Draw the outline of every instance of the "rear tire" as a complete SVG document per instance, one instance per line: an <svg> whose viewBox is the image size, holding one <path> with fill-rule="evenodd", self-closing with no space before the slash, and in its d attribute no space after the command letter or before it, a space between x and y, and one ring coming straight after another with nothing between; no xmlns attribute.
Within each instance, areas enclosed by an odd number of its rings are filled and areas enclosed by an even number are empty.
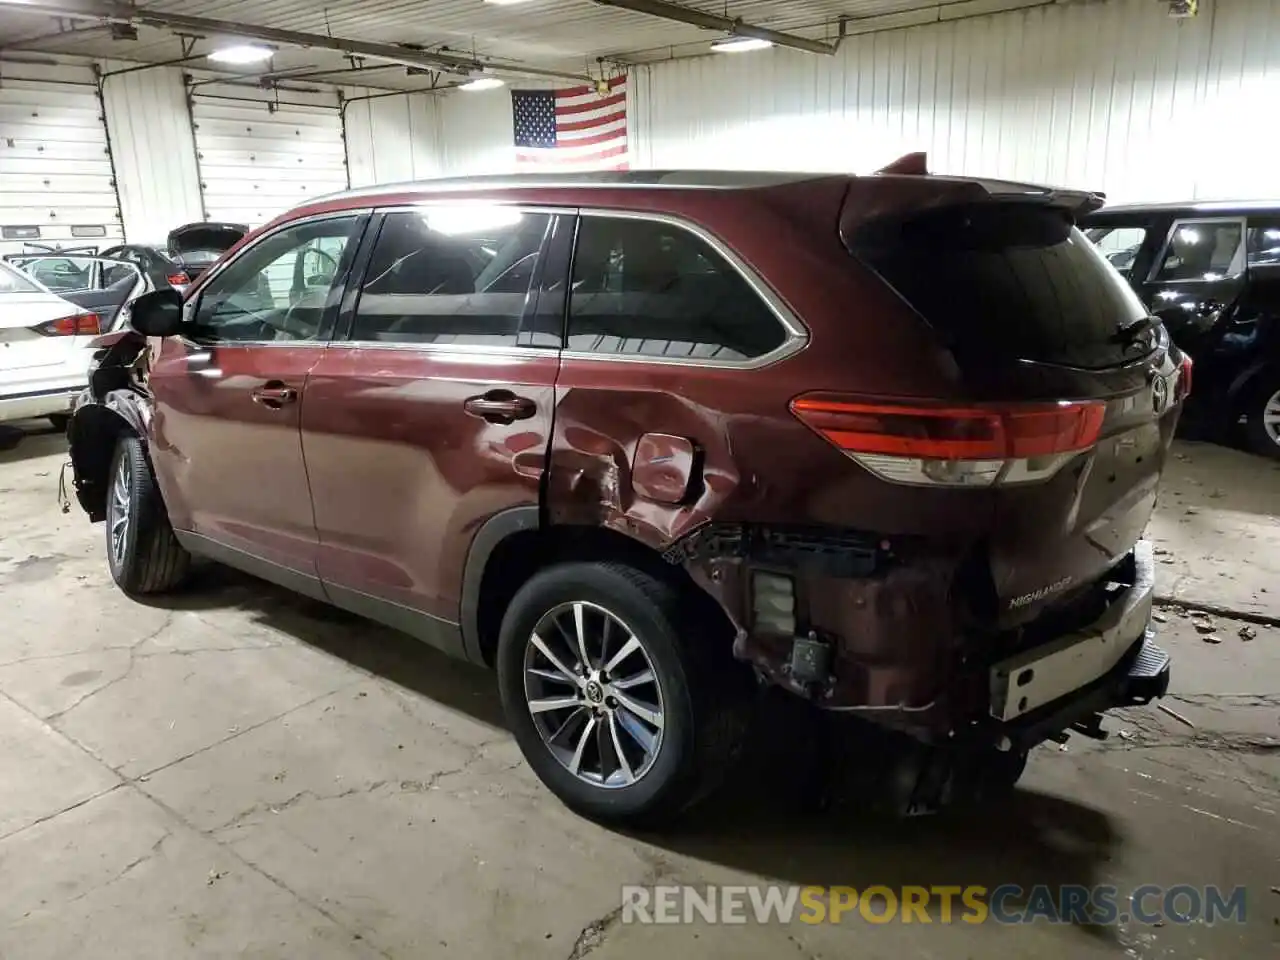
<svg viewBox="0 0 1280 960"><path fill-rule="evenodd" d="M1245 412L1248 443L1253 452L1272 459L1280 459L1280 373L1266 374L1259 388L1252 391Z"/></svg>
<svg viewBox="0 0 1280 960"><path fill-rule="evenodd" d="M715 649L716 631L703 626L676 588L634 568L617 563L565 563L536 574L517 592L504 616L496 655L500 689L507 720L528 763L547 787L571 809L597 822L650 827L669 821L719 784L740 745L747 715L749 676ZM584 650L587 669L580 673Z"/></svg>
<svg viewBox="0 0 1280 960"><path fill-rule="evenodd" d="M65 434L70 422L70 416L66 414L54 414L47 417L50 424L57 432Z"/></svg>
<svg viewBox="0 0 1280 960"><path fill-rule="evenodd" d="M174 589L184 581L190 569L191 557L175 537L142 442L135 436L127 434L120 437L116 447L108 480L106 520L106 542L109 567L114 580L123 591L133 596L160 593Z"/></svg>

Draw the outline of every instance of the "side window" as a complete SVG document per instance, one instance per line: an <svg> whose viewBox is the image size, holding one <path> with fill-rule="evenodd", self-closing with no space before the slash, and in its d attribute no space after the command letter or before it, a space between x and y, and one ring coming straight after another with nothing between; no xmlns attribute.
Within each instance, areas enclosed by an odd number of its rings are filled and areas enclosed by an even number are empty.
<svg viewBox="0 0 1280 960"><path fill-rule="evenodd" d="M137 279L137 272L132 266L122 263L117 264L104 260L103 265L101 285L105 288L112 287L118 284L124 285L126 281L130 284L135 283Z"/></svg>
<svg viewBox="0 0 1280 960"><path fill-rule="evenodd" d="M253 245L209 282L202 291L193 321L192 338L208 342L253 342L287 340L313 340L319 336L331 291L344 272L359 218L352 216L310 221L272 233Z"/></svg>
<svg viewBox="0 0 1280 960"><path fill-rule="evenodd" d="M1087 230L1087 236L1098 248L1108 262L1128 279L1147 235L1146 227L1124 227L1100 227Z"/></svg>
<svg viewBox="0 0 1280 960"><path fill-rule="evenodd" d="M472 205L387 214L372 252L356 308L352 340L394 343L503 346L514 346L530 293L538 257L552 216L487 205Z"/></svg>
<svg viewBox="0 0 1280 960"><path fill-rule="evenodd" d="M1158 282L1183 281L1215 281L1236 275L1244 269L1244 223L1240 220L1185 220L1175 223L1169 241L1152 279Z"/></svg>
<svg viewBox="0 0 1280 960"><path fill-rule="evenodd" d="M1247 261L1250 267L1280 264L1280 216L1272 218L1263 218L1251 217L1249 221Z"/></svg>
<svg viewBox="0 0 1280 960"><path fill-rule="evenodd" d="M81 258L53 258L34 259L26 269L28 273L44 284L54 293L83 291L92 288L92 261Z"/></svg>
<svg viewBox="0 0 1280 960"><path fill-rule="evenodd" d="M586 216L581 219L574 261L567 348L572 351L642 357L745 361L768 353L785 342L786 333L779 320L742 275L706 242L681 226L641 219Z"/></svg>

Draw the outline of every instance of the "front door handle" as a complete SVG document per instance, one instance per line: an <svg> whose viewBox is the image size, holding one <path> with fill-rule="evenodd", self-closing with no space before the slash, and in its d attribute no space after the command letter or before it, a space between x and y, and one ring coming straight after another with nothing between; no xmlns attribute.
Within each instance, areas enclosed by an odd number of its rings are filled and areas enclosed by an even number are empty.
<svg viewBox="0 0 1280 960"><path fill-rule="evenodd" d="M278 409L287 404L295 402L298 398L298 393L296 389L278 381L272 381L255 388L252 392L252 398L255 402L272 409Z"/></svg>
<svg viewBox="0 0 1280 960"><path fill-rule="evenodd" d="M467 398L463 404L463 409L468 414L496 424L508 424L534 416L537 409L536 403L528 398L516 396L508 391L491 391L483 395Z"/></svg>

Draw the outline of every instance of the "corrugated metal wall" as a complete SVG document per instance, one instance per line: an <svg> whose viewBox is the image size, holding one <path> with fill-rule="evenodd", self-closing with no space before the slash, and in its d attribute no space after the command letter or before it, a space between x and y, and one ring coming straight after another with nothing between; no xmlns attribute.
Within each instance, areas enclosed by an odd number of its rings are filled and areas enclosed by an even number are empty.
<svg viewBox="0 0 1280 960"><path fill-rule="evenodd" d="M158 68L111 76L109 72L137 66L129 63L104 64L103 95L127 240L138 243L162 243L170 229L178 225L198 220L202 217L198 174L193 145L193 135L181 72L171 68Z"/></svg>
<svg viewBox="0 0 1280 960"><path fill-rule="evenodd" d="M1277 106L1280 101L1280 2L1276 0L1209 0L1197 19L1171 20L1156 0L1116 0L1106 3L1054 6L850 38L833 59L782 51L709 57L638 68L632 123L640 166L755 166L866 171L911 150L928 150L932 169L950 173L977 173L1104 189L1116 200L1280 194Z"/></svg>
<svg viewBox="0 0 1280 960"><path fill-rule="evenodd" d="M1280 0L1205 0L1195 20L1172 20L1158 0L1111 0L1053 6L849 38L837 57L825 58L779 50L685 60L637 68L628 95L636 166L738 166L866 171L908 150L926 149L935 170L1030 179L1106 190L1114 200L1280 195L1280 125L1274 122L1280 98ZM349 103L344 109L345 152L352 184L513 169L509 88L490 91L390 97ZM188 110L179 72L159 68L106 81L106 112L127 236L142 241L158 239L172 225L199 217L199 185ZM301 178L326 188L340 185L341 150L333 146L334 123L326 122L325 157ZM62 68L67 78L88 76L84 64ZM235 150L251 155L257 140L247 135Z"/></svg>
<svg viewBox="0 0 1280 960"><path fill-rule="evenodd" d="M367 90L353 89L344 92L348 99L344 107L348 166L352 187L434 177L442 174L439 97L432 95L407 95L381 96Z"/></svg>

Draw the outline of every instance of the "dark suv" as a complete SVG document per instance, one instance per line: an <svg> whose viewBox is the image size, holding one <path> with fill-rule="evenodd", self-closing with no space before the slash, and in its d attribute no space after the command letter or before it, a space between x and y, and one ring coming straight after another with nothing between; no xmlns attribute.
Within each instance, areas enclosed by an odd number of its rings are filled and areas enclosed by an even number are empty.
<svg viewBox="0 0 1280 960"><path fill-rule="evenodd" d="M1242 419L1250 448L1261 455L1280 459L1280 202L1167 204L1105 207L1084 219L1082 226L1153 312L1160 316L1176 344L1195 358L1197 388L1188 415L1210 437L1225 438Z"/></svg>
<svg viewBox="0 0 1280 960"><path fill-rule="evenodd" d="M1074 731L1101 737L1101 711L1163 695L1170 661L1151 640L1152 556L1142 536L1189 380L1189 364L1072 220L1097 198L1024 185L900 173L863 177L786 174L650 172L453 181L363 189L305 205L246 238L180 298L161 290L135 303L131 332L108 338L69 432L77 498L94 521L105 520L111 574L132 595L181 585L193 555L215 559L403 630L454 655L496 668L511 729L535 772L570 806L600 820L646 822L677 812L712 785L742 737L751 692L763 683L890 730L910 768L907 808L928 807L976 770L987 783L1013 783L1032 745Z"/></svg>

